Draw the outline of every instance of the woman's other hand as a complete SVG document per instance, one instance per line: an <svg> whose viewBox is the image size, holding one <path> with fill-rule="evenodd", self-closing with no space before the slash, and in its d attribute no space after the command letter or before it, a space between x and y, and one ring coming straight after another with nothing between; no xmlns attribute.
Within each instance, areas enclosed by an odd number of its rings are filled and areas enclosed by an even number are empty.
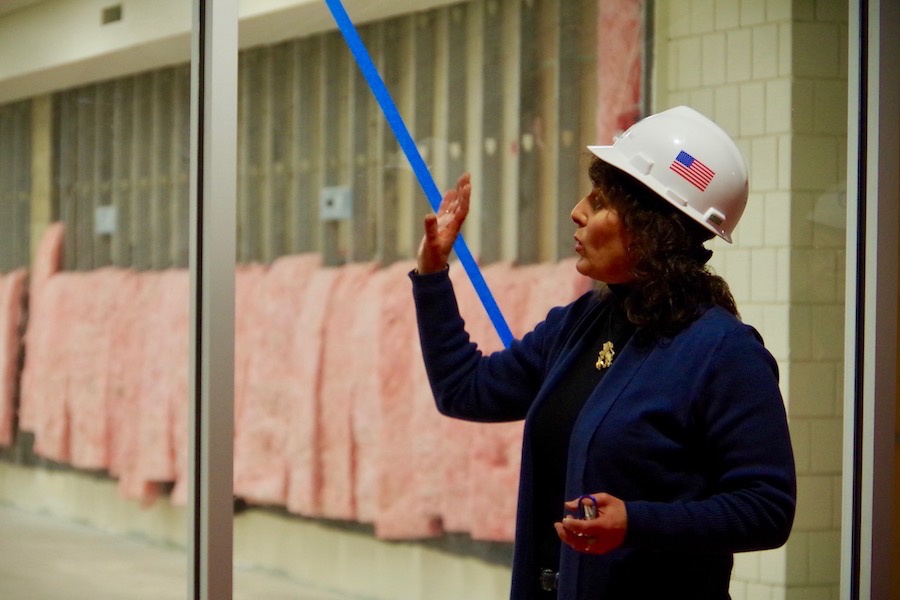
<svg viewBox="0 0 900 600"><path fill-rule="evenodd" d="M427 215L424 220L424 228L425 232L418 251L417 273L424 274L440 271L446 267L456 239L469 210L469 201L471 190L470 175L466 172L458 180L454 188L445 193L437 213Z"/></svg>
<svg viewBox="0 0 900 600"><path fill-rule="evenodd" d="M596 554L604 554L622 545L627 529L627 514L625 504L622 500L605 493L598 493L592 495L596 502L597 513L595 518L583 519L567 516L560 522L554 524L560 539L577 551ZM565 507L567 511L578 512L582 510L579 504L591 502L587 497L566 502Z"/></svg>

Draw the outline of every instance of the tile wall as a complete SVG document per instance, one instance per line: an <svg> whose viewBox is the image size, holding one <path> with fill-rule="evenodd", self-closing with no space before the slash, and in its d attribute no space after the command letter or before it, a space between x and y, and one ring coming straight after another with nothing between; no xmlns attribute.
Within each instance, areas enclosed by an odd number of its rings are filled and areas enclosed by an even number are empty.
<svg viewBox="0 0 900 600"><path fill-rule="evenodd" d="M757 326L779 363L784 397L789 415L798 472L798 509L792 536L783 549L737 555L732 586L733 600L827 600L839 597L841 494L843 331L846 159L848 6L846 0L676 0L657 4L656 110L687 103L711 117L736 138L750 169L751 198L732 245L715 242L712 267L729 281L745 321Z"/></svg>

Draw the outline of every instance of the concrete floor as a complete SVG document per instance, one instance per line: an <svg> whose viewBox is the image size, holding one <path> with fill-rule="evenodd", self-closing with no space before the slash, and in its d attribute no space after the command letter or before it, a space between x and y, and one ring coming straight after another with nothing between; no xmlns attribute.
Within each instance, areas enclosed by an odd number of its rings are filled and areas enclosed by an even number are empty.
<svg viewBox="0 0 900 600"><path fill-rule="evenodd" d="M187 561L184 551L143 541L139 539L107 534L98 530L52 517L32 513L0 504L0 598L10 600L184 600L188 597L187 584ZM283 576L235 567L233 599L241 600L346 600L350 597L311 590Z"/></svg>

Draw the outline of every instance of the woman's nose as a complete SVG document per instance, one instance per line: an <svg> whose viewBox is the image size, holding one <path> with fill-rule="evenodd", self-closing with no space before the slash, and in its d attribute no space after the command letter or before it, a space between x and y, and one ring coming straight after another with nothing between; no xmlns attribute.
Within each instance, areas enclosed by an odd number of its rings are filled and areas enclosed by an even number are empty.
<svg viewBox="0 0 900 600"><path fill-rule="evenodd" d="M570 214L572 221L577 225L582 227L585 222L585 216L583 208L586 198L582 198L573 208Z"/></svg>

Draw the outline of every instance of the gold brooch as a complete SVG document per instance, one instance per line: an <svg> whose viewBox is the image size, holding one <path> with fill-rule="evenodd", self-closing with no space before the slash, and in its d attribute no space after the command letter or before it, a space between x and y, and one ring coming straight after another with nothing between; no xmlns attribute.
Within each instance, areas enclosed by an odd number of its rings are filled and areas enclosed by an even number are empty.
<svg viewBox="0 0 900 600"><path fill-rule="evenodd" d="M602 370L611 366L615 353L611 340L604 343L602 348L599 353L595 366L597 370Z"/></svg>

